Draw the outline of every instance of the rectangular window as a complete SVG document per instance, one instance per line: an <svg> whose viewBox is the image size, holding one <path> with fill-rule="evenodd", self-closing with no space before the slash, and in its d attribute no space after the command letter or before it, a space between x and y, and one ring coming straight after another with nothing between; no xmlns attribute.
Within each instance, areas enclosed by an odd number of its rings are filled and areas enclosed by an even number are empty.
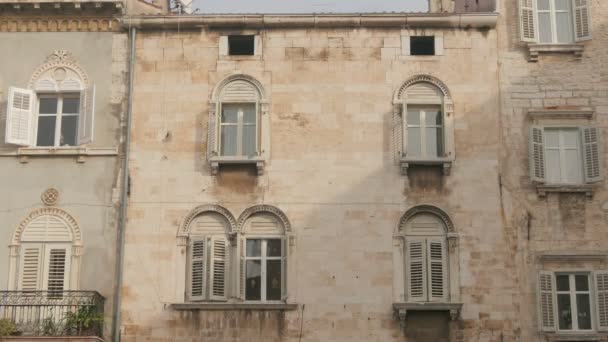
<svg viewBox="0 0 608 342"><path fill-rule="evenodd" d="M407 136L408 156L420 158L435 158L444 156L444 142L443 117L440 106L408 106L407 111Z"/></svg>
<svg viewBox="0 0 608 342"><path fill-rule="evenodd" d="M592 330L592 319L590 281L590 276L587 274L568 274L559 273L555 274L556 288L557 311L558 317L558 330Z"/></svg>
<svg viewBox="0 0 608 342"><path fill-rule="evenodd" d="M277 301L281 300L282 294L282 266L283 260L282 239L246 239L245 274L246 274L245 295L245 299L255 301Z"/></svg>
<svg viewBox="0 0 608 342"><path fill-rule="evenodd" d="M222 156L242 156L251 157L257 155L257 126L256 103L244 103L242 104L222 104L221 126L220 149Z"/></svg>
<svg viewBox="0 0 608 342"><path fill-rule="evenodd" d="M62 95L41 95L39 98L39 104L37 134L37 146L75 146L77 143L78 123L80 108L80 98L79 94L66 94Z"/></svg>
<svg viewBox="0 0 608 342"><path fill-rule="evenodd" d="M572 0L537 0L536 3L537 7L539 39L539 43L572 43L574 39L572 30L573 26L572 19Z"/></svg>
<svg viewBox="0 0 608 342"><path fill-rule="evenodd" d="M547 183L558 184L579 184L583 182L582 163L582 159L580 144L580 130L577 128L546 128L544 132L545 138L546 172Z"/></svg>
<svg viewBox="0 0 608 342"><path fill-rule="evenodd" d="M435 36L410 36L410 55L435 55Z"/></svg>
<svg viewBox="0 0 608 342"><path fill-rule="evenodd" d="M255 35L229 35L228 38L228 47L229 55L239 55L243 56L248 55L255 55Z"/></svg>

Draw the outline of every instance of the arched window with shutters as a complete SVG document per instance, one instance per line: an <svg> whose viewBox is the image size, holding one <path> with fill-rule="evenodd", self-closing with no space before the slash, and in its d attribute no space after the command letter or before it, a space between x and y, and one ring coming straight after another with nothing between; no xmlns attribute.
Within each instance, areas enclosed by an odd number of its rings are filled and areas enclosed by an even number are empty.
<svg viewBox="0 0 608 342"><path fill-rule="evenodd" d="M220 82L212 94L212 98L210 102L210 108L208 130L207 153L212 172L217 173L222 164L254 164L259 174L263 173L265 161L269 153L268 126L268 105L262 84L252 77L240 74L231 76Z"/></svg>
<svg viewBox="0 0 608 342"><path fill-rule="evenodd" d="M396 116L401 121L401 125L397 125L400 129L401 149L399 157L401 164L402 172L406 173L410 165L437 165L442 166L445 173L449 173L451 164L455 157L453 127L453 106L450 94L446 86L436 78L428 75L418 75L405 82L396 92L393 100Z"/></svg>
<svg viewBox="0 0 608 342"><path fill-rule="evenodd" d="M239 265L238 297L242 300L256 302L285 302L288 296L287 285L288 273L289 237L290 225L285 214L276 207L265 205L258 205L249 208L241 214L238 225L241 234L238 241Z"/></svg>
<svg viewBox="0 0 608 342"><path fill-rule="evenodd" d="M9 290L32 291L48 291L48 296L61 299L64 290L78 290L78 277L82 244L80 231L76 222L68 213L56 208L46 208L32 212L20 225L14 235L11 247L11 259L9 265Z"/></svg>

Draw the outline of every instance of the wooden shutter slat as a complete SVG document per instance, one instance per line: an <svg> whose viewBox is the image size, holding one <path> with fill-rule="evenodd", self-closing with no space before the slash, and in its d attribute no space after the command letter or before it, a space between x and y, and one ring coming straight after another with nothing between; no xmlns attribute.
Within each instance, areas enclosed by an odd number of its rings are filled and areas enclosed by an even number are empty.
<svg viewBox="0 0 608 342"><path fill-rule="evenodd" d="M282 269L281 270L281 300L286 301L288 297L287 284L287 267L288 257L289 239L290 238L286 237L282 239L282 246L281 253L282 257L281 264Z"/></svg>
<svg viewBox="0 0 608 342"><path fill-rule="evenodd" d="M95 102L96 90L94 84L90 88L83 90L81 94L80 105L80 111L78 127L78 145L88 144L93 141L94 133Z"/></svg>
<svg viewBox="0 0 608 342"><path fill-rule="evenodd" d="M407 246L406 257L407 255L406 267L408 290L408 300L413 302L418 301L425 301L427 297L426 289L427 289L426 281L427 277L426 270L426 254L425 239L418 239L412 238L407 240Z"/></svg>
<svg viewBox="0 0 608 342"><path fill-rule="evenodd" d="M529 153L530 175L532 181L543 183L545 182L545 167L544 144L544 136L543 127L539 126L530 126L529 149Z"/></svg>
<svg viewBox="0 0 608 342"><path fill-rule="evenodd" d="M589 0L575 0L574 9L574 19L573 21L575 37L575 41L584 41L592 39L591 32L590 12L589 5Z"/></svg>
<svg viewBox="0 0 608 342"><path fill-rule="evenodd" d="M445 242L442 238L429 238L427 244L428 248L427 261L429 266L428 273L428 281L429 287L428 292L430 301L447 301L447 266Z"/></svg>
<svg viewBox="0 0 608 342"><path fill-rule="evenodd" d="M556 331L555 307L556 309L555 300L555 286L553 273L541 271L539 274L538 282L539 310L539 323L541 331Z"/></svg>
<svg viewBox="0 0 608 342"><path fill-rule="evenodd" d="M239 250L239 270L238 295L239 299L246 300L246 293L245 295L246 289L245 287L246 283L246 262L245 258L246 250L246 239L241 237L240 241Z"/></svg>
<svg viewBox="0 0 608 342"><path fill-rule="evenodd" d="M581 132L583 144L583 161L584 165L585 181L589 183L597 182L603 179L602 165L601 136L601 130L597 127L588 126L590 127L582 127Z"/></svg>
<svg viewBox="0 0 608 342"><path fill-rule="evenodd" d="M227 240L223 237L213 237L211 240L211 270L210 268L211 277L210 300L227 300L227 292L226 290L228 269L228 247Z"/></svg>
<svg viewBox="0 0 608 342"><path fill-rule="evenodd" d="M521 40L525 42L537 42L536 33L536 17L535 0L519 0L519 8L520 32Z"/></svg>
<svg viewBox="0 0 608 342"><path fill-rule="evenodd" d="M49 298L59 299L63 297L63 292L65 288L67 257L67 253L65 249L58 249L52 248L49 253L47 283L47 289Z"/></svg>
<svg viewBox="0 0 608 342"><path fill-rule="evenodd" d="M27 146L31 145L32 141L32 125L34 112L35 94L32 90L13 87L9 87L7 109L5 133L5 142L8 144Z"/></svg>
<svg viewBox="0 0 608 342"><path fill-rule="evenodd" d="M190 241L190 278L189 276L190 283L189 300L204 300L206 291L205 285L206 281L206 242L204 238L191 238Z"/></svg>
<svg viewBox="0 0 608 342"><path fill-rule="evenodd" d="M598 330L603 331L608 331L608 271L595 272L595 277L596 303L597 301L596 310L597 316Z"/></svg>
<svg viewBox="0 0 608 342"><path fill-rule="evenodd" d="M22 254L23 252L20 276L19 288L23 291L32 291L41 290L40 285L42 249L40 245L28 245L23 246Z"/></svg>

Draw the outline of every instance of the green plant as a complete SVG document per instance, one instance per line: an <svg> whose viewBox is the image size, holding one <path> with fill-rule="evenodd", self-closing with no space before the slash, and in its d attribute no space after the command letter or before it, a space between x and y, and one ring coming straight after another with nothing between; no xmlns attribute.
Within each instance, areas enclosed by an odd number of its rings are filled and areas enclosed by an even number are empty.
<svg viewBox="0 0 608 342"><path fill-rule="evenodd" d="M45 336L53 336L58 334L59 330L59 328L52 316L48 317L43 320L42 328L44 337Z"/></svg>
<svg viewBox="0 0 608 342"><path fill-rule="evenodd" d="M18 333L17 327L14 322L8 319L0 319L0 336L9 336L14 335Z"/></svg>
<svg viewBox="0 0 608 342"><path fill-rule="evenodd" d="M79 311L73 312L66 312L64 319L64 330L67 335L90 335L103 321L103 315L95 311L95 307L90 306L80 307Z"/></svg>

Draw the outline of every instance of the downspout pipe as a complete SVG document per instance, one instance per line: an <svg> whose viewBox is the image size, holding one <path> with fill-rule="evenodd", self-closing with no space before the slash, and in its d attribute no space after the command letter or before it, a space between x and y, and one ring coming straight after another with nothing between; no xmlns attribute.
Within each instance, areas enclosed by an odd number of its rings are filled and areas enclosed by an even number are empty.
<svg viewBox="0 0 608 342"><path fill-rule="evenodd" d="M133 95L135 64L135 50L136 28L132 26L129 30L129 43L130 41L128 73L129 74L128 85L128 102L126 120L126 127L123 157L124 155L123 166L120 211L118 231L118 252L116 284L114 294L112 320L112 341L116 342L120 341L122 285L124 264L124 256L125 234L127 218L129 179L129 170L130 148L132 119Z"/></svg>

